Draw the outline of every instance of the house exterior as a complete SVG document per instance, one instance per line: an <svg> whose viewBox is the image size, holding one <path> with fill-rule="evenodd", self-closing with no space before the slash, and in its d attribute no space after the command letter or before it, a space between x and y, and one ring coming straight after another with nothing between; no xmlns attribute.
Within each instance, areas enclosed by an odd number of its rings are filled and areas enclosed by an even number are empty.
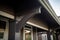
<svg viewBox="0 0 60 40"><path fill-rule="evenodd" d="M55 32L56 34L55 29L59 27L60 23L58 18L55 13L48 1L48 0L47 1L43 0L26 0L24 1L20 0L22 1L15 0L17 1L11 0L7 1L9 0L4 1L4 0L0 2L1 6L0 4L0 22L1 26L0 31L2 32L0 32L2 36L1 35L1 40L45 40L43 39L48 40L53 40L56 36L52 35L55 34L56 35Z"/></svg>

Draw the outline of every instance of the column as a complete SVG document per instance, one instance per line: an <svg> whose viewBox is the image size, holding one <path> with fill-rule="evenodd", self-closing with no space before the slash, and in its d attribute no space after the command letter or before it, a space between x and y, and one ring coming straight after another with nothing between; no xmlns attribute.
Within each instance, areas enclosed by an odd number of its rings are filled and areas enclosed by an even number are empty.
<svg viewBox="0 0 60 40"><path fill-rule="evenodd" d="M9 33L8 40L15 40L15 29L16 21L14 20L9 20Z"/></svg>
<svg viewBox="0 0 60 40"><path fill-rule="evenodd" d="M38 28L33 28L33 40L37 40L37 30L36 29Z"/></svg>
<svg viewBox="0 0 60 40"><path fill-rule="evenodd" d="M51 40L50 33L50 29L48 29L47 34L47 39L50 40Z"/></svg>
<svg viewBox="0 0 60 40"><path fill-rule="evenodd" d="M56 40L58 40L58 34L56 32Z"/></svg>
<svg viewBox="0 0 60 40"><path fill-rule="evenodd" d="M54 30L52 32L53 36L53 40L56 40L56 34Z"/></svg>

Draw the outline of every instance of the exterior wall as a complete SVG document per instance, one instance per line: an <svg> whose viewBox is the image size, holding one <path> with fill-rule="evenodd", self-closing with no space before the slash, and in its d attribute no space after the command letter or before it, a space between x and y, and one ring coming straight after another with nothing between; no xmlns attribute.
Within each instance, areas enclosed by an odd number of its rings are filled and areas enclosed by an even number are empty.
<svg viewBox="0 0 60 40"><path fill-rule="evenodd" d="M0 17L0 21L1 20L6 22L6 26L5 31L3 28L2 31L4 32L3 39L1 40L8 40L8 33L9 29L8 31L9 27L9 24L8 19L6 19L2 17Z"/></svg>
<svg viewBox="0 0 60 40"><path fill-rule="evenodd" d="M48 28L48 26L43 22L41 20L38 20L38 19L32 19L32 18L28 21L31 22L42 27L45 27ZM9 7L3 6L0 7L0 11L6 12L6 13L13 15L14 14L14 11L10 8ZM5 32L4 32L4 40L8 40L8 25L6 26ZM15 35L15 39L18 40L22 37L20 37L21 36L20 33L22 34L22 32L15 33L16 35ZM33 33L36 34L36 32ZM36 36L36 35L33 35ZM22 36L24 36L22 35ZM7 23L8 24L8 23Z"/></svg>
<svg viewBox="0 0 60 40"><path fill-rule="evenodd" d="M12 18L13 19L14 18L13 14L14 16L14 11L11 7L5 6L1 6L0 4L0 16L6 17L6 18L4 18L0 17L0 20L6 21L6 29L4 31L4 36L2 40L8 40L9 30L9 21L8 20L10 19L5 19L8 18Z"/></svg>
<svg viewBox="0 0 60 40"><path fill-rule="evenodd" d="M9 29L8 31L9 27L9 22L6 23L6 28L4 32L4 40L8 40L8 33Z"/></svg>
<svg viewBox="0 0 60 40"><path fill-rule="evenodd" d="M36 19L32 19L32 18L28 21L33 22L34 22L38 25L42 26L43 27L49 27L47 25L40 20ZM23 31L21 29L20 31L21 32L15 33L15 40L20 40L21 37L22 39L23 35ZM4 33L4 40L8 40L8 27L9 23L8 22ZM36 33L36 30L33 30L33 40L36 40L37 39L36 35L37 37ZM2 21L2 18L1 19ZM4 20L5 20L5 19L4 18Z"/></svg>

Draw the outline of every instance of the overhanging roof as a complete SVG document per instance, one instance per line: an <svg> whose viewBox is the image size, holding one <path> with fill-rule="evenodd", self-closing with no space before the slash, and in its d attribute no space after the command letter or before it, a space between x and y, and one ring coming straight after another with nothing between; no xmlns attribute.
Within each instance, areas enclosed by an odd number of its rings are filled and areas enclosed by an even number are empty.
<svg viewBox="0 0 60 40"><path fill-rule="evenodd" d="M46 11L47 14L46 14L47 16L45 17L44 18L46 18L46 22L48 19L50 17L49 21L47 23L50 21L52 24L54 21L55 23L57 22L60 25L60 23L58 19L57 16L51 7L50 4L48 3L48 1L45 0L40 0L39 2L38 0L25 0L25 1L23 1L21 0L21 1L18 1L18 0L14 1L14 0L10 0L8 1L8 0L3 1L1 3L3 3L3 6L5 4L5 5L8 5L9 7L12 7L16 13L16 14L20 15L21 13L18 12L25 11L25 10L31 10L37 8L37 7L43 6L44 9L43 10ZM10 18L14 19L14 16L10 15L11 17L8 16ZM44 13L42 14L43 15L45 16L45 14ZM51 18L53 21L51 21ZM6 17L7 15L5 15ZM40 17L43 18L43 17ZM4 2L4 3L3 3ZM7 14L7 13L6 14ZM8 15L9 15L9 14ZM51 17L50 16L51 16Z"/></svg>
<svg viewBox="0 0 60 40"><path fill-rule="evenodd" d="M60 26L60 22L56 14L49 3L48 0L39 0L40 2L45 8L49 13L55 20Z"/></svg>

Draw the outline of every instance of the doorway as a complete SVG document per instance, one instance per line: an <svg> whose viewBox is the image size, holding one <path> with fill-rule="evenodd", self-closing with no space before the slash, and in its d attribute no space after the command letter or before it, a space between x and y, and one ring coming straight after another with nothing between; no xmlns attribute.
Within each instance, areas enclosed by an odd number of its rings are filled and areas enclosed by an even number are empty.
<svg viewBox="0 0 60 40"><path fill-rule="evenodd" d="M23 40L33 40L33 33L32 28L29 28L25 27L23 31Z"/></svg>

